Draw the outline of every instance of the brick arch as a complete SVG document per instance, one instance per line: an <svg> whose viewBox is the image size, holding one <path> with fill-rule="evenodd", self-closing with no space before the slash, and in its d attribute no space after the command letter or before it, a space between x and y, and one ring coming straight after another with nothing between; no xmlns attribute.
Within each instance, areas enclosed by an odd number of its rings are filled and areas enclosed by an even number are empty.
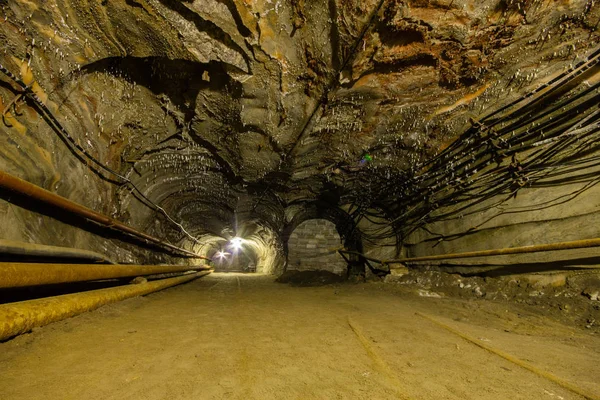
<svg viewBox="0 0 600 400"><path fill-rule="evenodd" d="M288 243L291 235L297 227L305 221L323 219L333 223L341 239L342 245L347 249L362 253L362 244L361 233L355 223L354 219L345 211L338 207L332 207L329 203L317 201L306 204L295 214L290 222L284 227L281 237L285 256L287 261L289 253ZM357 275L364 274L365 265L363 260L359 257L355 256L349 256L350 263L346 265L348 266L348 275Z"/></svg>
<svg viewBox="0 0 600 400"><path fill-rule="evenodd" d="M287 270L326 270L337 274L341 274L345 272L347 268L346 262L336 250L342 245L342 239L338 232L334 223L325 219L309 219L297 226L288 239Z"/></svg>

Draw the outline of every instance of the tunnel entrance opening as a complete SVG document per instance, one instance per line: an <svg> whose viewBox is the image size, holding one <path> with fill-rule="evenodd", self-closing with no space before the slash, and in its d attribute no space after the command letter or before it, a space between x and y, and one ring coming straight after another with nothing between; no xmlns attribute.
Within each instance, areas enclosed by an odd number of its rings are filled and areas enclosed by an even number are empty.
<svg viewBox="0 0 600 400"><path fill-rule="evenodd" d="M287 271L325 270L340 275L345 274L348 265L337 251L343 245L342 240L336 228L335 224L325 219L312 219L304 222L297 226L290 235L288 243Z"/></svg>
<svg viewBox="0 0 600 400"><path fill-rule="evenodd" d="M208 254L212 261L211 265L213 266L215 272L222 272L226 273L230 272L241 273L255 273L256 271L257 261L255 256L251 250L244 248L233 249L228 247L223 248L215 248Z"/></svg>
<svg viewBox="0 0 600 400"><path fill-rule="evenodd" d="M230 241L226 244L221 246L215 247L209 251L208 256L212 261L211 265L214 268L215 272L223 272L252 273L256 272L256 268L258 261L255 253L250 247L241 243L238 245L232 245L232 241Z"/></svg>
<svg viewBox="0 0 600 400"><path fill-rule="evenodd" d="M293 217L283 230L282 239L286 261L286 271L299 271L322 270L331 272L348 278L365 276L365 263L363 258L355 255L350 255L344 259L337 251L344 249L357 253L362 253L362 244L361 233L352 217L346 211L327 202L318 201L308 204L304 204L301 209L295 212Z"/></svg>

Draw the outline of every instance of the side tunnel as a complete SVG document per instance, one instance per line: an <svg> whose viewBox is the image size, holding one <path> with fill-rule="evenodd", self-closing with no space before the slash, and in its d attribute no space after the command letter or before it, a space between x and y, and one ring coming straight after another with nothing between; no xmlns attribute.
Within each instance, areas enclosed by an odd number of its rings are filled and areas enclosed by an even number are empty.
<svg viewBox="0 0 600 400"><path fill-rule="evenodd" d="M332 270L332 272L343 272L349 277L365 275L365 266L364 259L357 255L350 255L346 262L337 252L341 248L358 253L363 251L361 233L351 215L342 209L324 202L317 201L288 208L287 214L291 217L283 229L282 236L283 250L286 261L286 271L299 268ZM332 246L337 234L338 241L337 246ZM345 263L345 268L340 267L340 263ZM315 229L313 233L309 233L311 229ZM304 260L299 260L300 256Z"/></svg>

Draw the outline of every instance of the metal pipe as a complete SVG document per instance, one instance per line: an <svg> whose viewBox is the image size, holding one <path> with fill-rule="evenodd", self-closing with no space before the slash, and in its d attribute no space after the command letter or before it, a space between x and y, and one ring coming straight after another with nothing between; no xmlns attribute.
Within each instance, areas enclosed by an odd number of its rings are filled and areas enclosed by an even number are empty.
<svg viewBox="0 0 600 400"><path fill-rule="evenodd" d="M600 247L600 237L593 239L589 239L540 245L535 245L519 247L488 250L449 254L408 258L383 261L387 264L393 264L413 262L440 260L468 258L492 256L518 254L523 254L541 252L587 248Z"/></svg>
<svg viewBox="0 0 600 400"><path fill-rule="evenodd" d="M25 333L36 327L40 327L58 321L95 309L103 305L117 302L132 297L144 295L187 282L208 274L213 271L204 271L198 273L167 279L85 292L0 305L0 341L5 340L20 334Z"/></svg>
<svg viewBox="0 0 600 400"><path fill-rule="evenodd" d="M92 262L106 263L113 264L111 260L99 253L81 249L75 249L66 247L52 246L0 239L0 256L8 255L15 256L35 257L54 258L81 260L86 260Z"/></svg>
<svg viewBox="0 0 600 400"><path fill-rule="evenodd" d="M209 270L210 266L154 265L113 265L91 264L53 264L31 263L8 263L0 263L0 289L65 283L132 277L159 274L204 270Z"/></svg>
<svg viewBox="0 0 600 400"><path fill-rule="evenodd" d="M183 254L187 257L195 258L208 259L207 258L179 247L174 246L159 239L139 231L117 220L92 210L88 208L42 188L0 170L0 187L20 194L70 213L97 223L101 225L130 235L142 240L171 251Z"/></svg>

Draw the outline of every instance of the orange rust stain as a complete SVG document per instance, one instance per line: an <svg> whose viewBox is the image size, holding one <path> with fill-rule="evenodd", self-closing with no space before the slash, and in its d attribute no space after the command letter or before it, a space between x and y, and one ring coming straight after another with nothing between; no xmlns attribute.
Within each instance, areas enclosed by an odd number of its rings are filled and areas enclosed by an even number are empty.
<svg viewBox="0 0 600 400"><path fill-rule="evenodd" d="M94 58L95 54L94 50L89 46L85 46L84 49L84 53L87 58L90 59Z"/></svg>
<svg viewBox="0 0 600 400"><path fill-rule="evenodd" d="M84 98L86 99L88 104L91 105L92 109L94 113L97 111L98 105L97 99L95 97L87 95L88 94L83 93ZM90 109L87 106L86 105L86 110ZM91 115L91 112L89 112L88 115Z"/></svg>
<svg viewBox="0 0 600 400"><path fill-rule="evenodd" d="M444 150L451 145L454 141L455 140L447 140L449 141L442 142L437 151L438 153Z"/></svg>
<svg viewBox="0 0 600 400"><path fill-rule="evenodd" d="M264 39L274 39L276 36L275 32L272 29L267 20L261 19L259 22L261 34L261 43L264 42Z"/></svg>
<svg viewBox="0 0 600 400"><path fill-rule="evenodd" d="M596 83L600 82L600 67L595 66L597 67L595 67L596 70L594 74L587 79L586 80L585 82L591 86L595 85Z"/></svg>
<svg viewBox="0 0 600 400"><path fill-rule="evenodd" d="M42 88L37 82L30 67L28 62L25 60L20 60L15 57L12 57L16 64L20 66L21 79L26 85L31 87L31 89L44 104L47 104L48 96Z"/></svg>
<svg viewBox="0 0 600 400"><path fill-rule="evenodd" d="M25 135L27 131L26 127L19 122L9 111L4 116L4 120L6 123L6 125L2 122L5 127L9 129L13 129L17 131L20 135ZM4 112L6 106L0 96L0 113Z"/></svg>
<svg viewBox="0 0 600 400"><path fill-rule="evenodd" d="M256 28L257 24L257 21L255 17L252 13L250 9L253 3L253 0L245 0L243 1L238 1L234 1L235 6L245 26L249 28L252 33L256 36L257 34Z"/></svg>
<svg viewBox="0 0 600 400"><path fill-rule="evenodd" d="M20 72L22 81L27 85L31 85L35 80L33 76L33 73L27 62L23 60L19 60L18 58L14 57L13 56L13 60L20 66Z"/></svg>
<svg viewBox="0 0 600 400"><path fill-rule="evenodd" d="M11 126L8 126L9 129L13 129L21 135L24 136L27 132L27 128L16 119L11 113L7 113L4 117L6 123Z"/></svg>
<svg viewBox="0 0 600 400"><path fill-rule="evenodd" d="M353 88L357 88L365 86L369 86L369 87L373 85L373 80L375 79L372 73L364 76L356 81L352 86Z"/></svg>
<svg viewBox="0 0 600 400"><path fill-rule="evenodd" d="M89 108L88 103L85 99L81 98L80 98L78 102L79 106L82 110L82 115L92 115L92 113ZM83 96L88 99L90 98L85 95Z"/></svg>
<svg viewBox="0 0 600 400"><path fill-rule="evenodd" d="M36 151L40 156L41 160L45 161L48 166L52 167L52 162L51 153L45 149L39 146L35 146L34 148Z"/></svg>
<svg viewBox="0 0 600 400"><path fill-rule="evenodd" d="M82 55L76 55L78 54L74 55L73 56L73 60L79 64L84 64L87 62L88 58L87 58Z"/></svg>
<svg viewBox="0 0 600 400"><path fill-rule="evenodd" d="M39 9L39 6L34 2L27 0L18 0L20 3L30 7L30 9L34 11Z"/></svg>
<svg viewBox="0 0 600 400"><path fill-rule="evenodd" d="M55 32L58 32L54 29L45 25L43 25L36 21L31 22L36 26L36 28L37 32L44 35L53 41L56 45L60 45L64 44L65 40L63 39Z"/></svg>
<svg viewBox="0 0 600 400"><path fill-rule="evenodd" d="M467 95L463 97L450 106L446 106L442 107L435 111L434 116L440 115L453 110L463 105L468 104L481 95L492 85L488 83L475 92Z"/></svg>

